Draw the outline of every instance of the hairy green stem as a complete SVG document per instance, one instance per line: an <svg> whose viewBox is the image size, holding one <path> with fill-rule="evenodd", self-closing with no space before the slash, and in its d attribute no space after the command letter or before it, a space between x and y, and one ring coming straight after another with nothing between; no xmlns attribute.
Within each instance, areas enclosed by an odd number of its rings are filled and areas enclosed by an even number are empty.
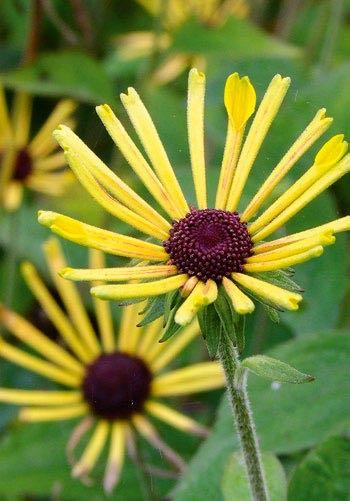
<svg viewBox="0 0 350 501"><path fill-rule="evenodd" d="M227 383L228 395L231 403L237 430L243 454L252 497L253 501L268 501L269 497L264 473L262 464L257 436L246 388L246 378L239 369L239 359L237 351L228 336L223 332L221 336L219 348L219 355L225 374Z"/></svg>

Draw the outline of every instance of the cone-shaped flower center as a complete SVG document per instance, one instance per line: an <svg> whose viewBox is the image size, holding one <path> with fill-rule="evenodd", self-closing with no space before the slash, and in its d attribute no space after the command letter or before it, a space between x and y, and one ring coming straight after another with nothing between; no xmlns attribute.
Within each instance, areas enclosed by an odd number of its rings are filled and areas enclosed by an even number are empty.
<svg viewBox="0 0 350 501"><path fill-rule="evenodd" d="M31 157L26 149L23 149L18 152L16 157L12 175L13 180L22 181L28 177L31 174L33 166Z"/></svg>
<svg viewBox="0 0 350 501"><path fill-rule="evenodd" d="M220 282L224 276L228 276L233 272L241 272L246 258L251 255L251 250L253 245L245 223L240 220L239 214L216 209L206 209L200 210L192 209L184 218L174 223L170 233L169 239L164 242L164 247L170 256L172 263L176 265L179 270L192 276L196 276L203 281L210 279Z"/></svg>
<svg viewBox="0 0 350 501"><path fill-rule="evenodd" d="M142 411L145 402L149 395L152 376L150 371L142 360L136 357L120 352L115 352L108 354L103 354L88 366L82 386L83 395L93 414L99 417L110 420L119 419L127 419L134 413Z"/></svg>

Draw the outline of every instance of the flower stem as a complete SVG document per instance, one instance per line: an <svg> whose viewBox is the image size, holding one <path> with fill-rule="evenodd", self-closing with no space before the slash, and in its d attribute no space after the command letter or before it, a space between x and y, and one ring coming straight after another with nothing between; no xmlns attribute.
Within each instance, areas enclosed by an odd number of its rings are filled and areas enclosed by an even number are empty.
<svg viewBox="0 0 350 501"><path fill-rule="evenodd" d="M223 332L221 336L219 348L219 355L226 377L229 398L231 403L237 430L246 467L251 494L254 501L268 501L269 497L264 473L260 453L259 446L252 414L246 388L246 379L245 374L241 374L239 370L239 360L237 351L228 336Z"/></svg>

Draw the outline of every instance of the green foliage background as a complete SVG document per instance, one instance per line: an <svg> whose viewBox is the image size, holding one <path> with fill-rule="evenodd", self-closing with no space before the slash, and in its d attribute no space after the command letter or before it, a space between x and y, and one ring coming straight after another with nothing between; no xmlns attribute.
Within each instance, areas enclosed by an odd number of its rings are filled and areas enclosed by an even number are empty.
<svg viewBox="0 0 350 501"><path fill-rule="evenodd" d="M60 28L46 12L42 22L39 49L36 60L24 68L21 63L30 24L32 2L24 0L1 0L0 5L0 77L11 97L12 90L26 90L34 93L34 127L49 112L56 99L62 96L71 96L81 103L78 113L78 133L108 164L133 186L147 196L111 142L94 112L93 105L108 102L127 123L117 95L129 86L137 87L147 103L188 199L193 201L186 134L186 72L164 86L156 85L151 78L153 70L171 54L181 52L204 57L207 63L206 131L207 135L208 187L213 200L226 131L226 118L223 106L223 88L226 77L234 71L249 75L260 97L274 73L292 76L292 87L257 159L244 196L248 199L318 109L323 106L335 120L327 137L340 132L350 135L350 1L330 0L301 2L292 19L287 16L281 26L281 9L289 2L277 1L251 2L251 17L242 21L231 17L221 26L211 27L191 18L174 32L170 47L159 54L125 61L117 50L116 36L137 30L158 30L160 21L151 17L136 3L129 0L82 1L91 25L87 33L79 26L70 1L54 0L50 2L65 29ZM296 279L305 289L305 299L298 313L282 313L280 325L273 324L259 308L247 323L248 340L245 355L265 352L317 377L315 383L304 385L277 385L250 375L249 389L274 500L343 501L350 499L350 448L348 434L350 421L349 370L350 340L349 241L347 235L339 235L335 246L326 249L323 257L297 267ZM72 424L19 425L15 420L15 408L0 405L0 499L105 499L99 482L88 488L71 479L63 450ZM161 425L161 434L190 462L187 471L179 480L152 477L153 492L159 497L167 495L178 501L248 499L227 401L219 391L209 395L193 396L194 406L180 400L175 405L192 409L193 416L213 426L213 434L203 443ZM56 210L93 224L104 224L104 214L94 201L77 185L66 196L57 200L28 196L18 217L15 247L17 260L30 259L46 275L40 247L49 232L36 223L37 208ZM287 224L288 232L305 229L350 213L349 177L345 177ZM0 226L0 287L2 300L6 300L12 289L12 307L24 315L32 308L33 300L18 274L9 280L8 250L13 247L12 222L1 213ZM36 387L43 383L40 379L1 361L0 386ZM138 500L142 498L133 465L128 461L114 499ZM319 143L298 164L278 188L280 193L308 167ZM84 249L62 242L71 265L85 266L87 259ZM178 364L206 357L203 345L198 341L197 345L186 351ZM164 467L161 456L143 444L146 461ZM125 233L132 231L121 223L109 221L110 227ZM101 477L103 461L94 476ZM75 41L66 38L70 30ZM116 320L121 313L114 307ZM84 288L87 304L91 300Z"/></svg>

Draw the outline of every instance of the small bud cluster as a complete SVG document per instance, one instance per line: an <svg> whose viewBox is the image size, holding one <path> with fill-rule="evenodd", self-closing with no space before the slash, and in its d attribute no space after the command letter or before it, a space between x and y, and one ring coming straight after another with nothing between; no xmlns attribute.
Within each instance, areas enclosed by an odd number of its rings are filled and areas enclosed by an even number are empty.
<svg viewBox="0 0 350 501"><path fill-rule="evenodd" d="M142 411L143 406L149 395L152 377L151 372L142 360L137 357L120 352L114 352L99 356L93 363L88 366L86 374L82 384L82 389L84 397L91 410L94 415L107 420L124 419L128 419L133 414Z"/></svg>
<svg viewBox="0 0 350 501"><path fill-rule="evenodd" d="M173 264L182 272L198 278L203 281L210 279L220 282L224 276L228 276L233 272L242 272L242 267L247 257L251 255L251 250L253 245L245 223L241 221L238 213L215 209L206 209L200 210L192 209L184 218L174 223L170 233L170 237L163 244L170 257Z"/></svg>

